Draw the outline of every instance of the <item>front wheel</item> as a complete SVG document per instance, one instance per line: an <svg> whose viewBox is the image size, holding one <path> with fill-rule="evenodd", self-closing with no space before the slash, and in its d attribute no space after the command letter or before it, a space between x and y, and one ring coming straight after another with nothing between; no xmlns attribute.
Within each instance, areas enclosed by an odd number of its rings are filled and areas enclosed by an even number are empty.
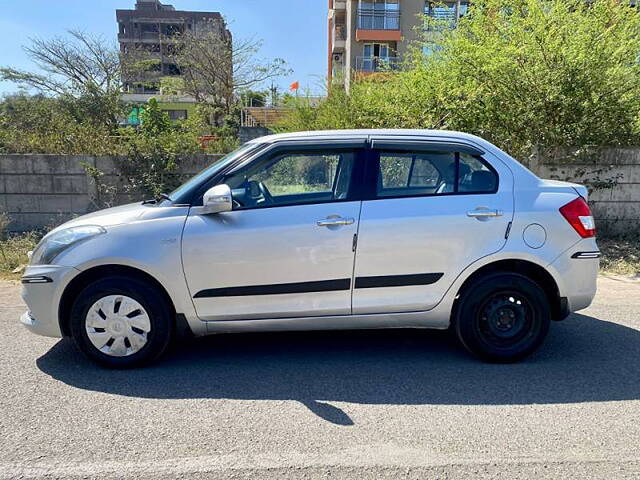
<svg viewBox="0 0 640 480"><path fill-rule="evenodd" d="M111 276L96 281L87 286L80 294L73 305L71 313L71 328L73 339L80 350L93 361L109 368L128 368L141 366L158 358L166 349L170 342L172 334L172 322L171 309L160 292L153 286L139 279L120 276Z"/></svg>
<svg viewBox="0 0 640 480"><path fill-rule="evenodd" d="M486 361L495 362L512 362L520 360L535 351L542 343L548 332L550 324L550 307L545 293L535 282L524 276L512 273L498 272L477 279L461 294L454 320L454 326L457 336L466 349L476 356Z"/></svg>

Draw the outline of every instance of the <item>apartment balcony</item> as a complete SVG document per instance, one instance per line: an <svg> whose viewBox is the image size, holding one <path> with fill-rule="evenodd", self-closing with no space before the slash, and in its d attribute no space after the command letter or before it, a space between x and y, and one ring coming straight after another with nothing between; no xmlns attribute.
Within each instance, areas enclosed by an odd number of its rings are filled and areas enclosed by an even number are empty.
<svg viewBox="0 0 640 480"><path fill-rule="evenodd" d="M332 53L336 53L343 52L346 47L346 26L343 24L338 24L334 26L332 34Z"/></svg>
<svg viewBox="0 0 640 480"><path fill-rule="evenodd" d="M160 34L156 32L146 32L142 33L118 33L118 39L120 42L127 43L135 42L136 43L158 43L161 39Z"/></svg>
<svg viewBox="0 0 640 480"><path fill-rule="evenodd" d="M400 18L400 11L386 11L371 9L362 9L358 9L357 20L356 41L401 41Z"/></svg>
<svg viewBox="0 0 640 480"><path fill-rule="evenodd" d="M399 57L372 57L358 56L356 59L356 63L355 68L358 73L365 73L388 72L400 70L400 61Z"/></svg>

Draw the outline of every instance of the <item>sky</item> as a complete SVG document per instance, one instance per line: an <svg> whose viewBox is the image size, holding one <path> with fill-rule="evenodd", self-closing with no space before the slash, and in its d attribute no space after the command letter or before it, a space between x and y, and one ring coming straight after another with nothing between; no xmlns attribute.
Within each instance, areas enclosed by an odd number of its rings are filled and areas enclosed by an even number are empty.
<svg viewBox="0 0 640 480"><path fill-rule="evenodd" d="M327 0L166 0L162 2L172 4L179 10L218 11L225 16L232 34L238 38L254 38L263 40L262 58L284 58L293 72L289 77L277 80L276 84L285 90L295 81L300 81L301 91L309 89L313 94L322 94L327 71ZM33 68L30 61L21 48L32 37L48 38L64 34L67 29L80 29L93 33L100 34L116 43L117 37L116 9L134 9L135 0L0 0L0 29L2 36L0 47L0 65L23 69ZM0 82L0 95L17 91L17 86L7 82Z"/></svg>

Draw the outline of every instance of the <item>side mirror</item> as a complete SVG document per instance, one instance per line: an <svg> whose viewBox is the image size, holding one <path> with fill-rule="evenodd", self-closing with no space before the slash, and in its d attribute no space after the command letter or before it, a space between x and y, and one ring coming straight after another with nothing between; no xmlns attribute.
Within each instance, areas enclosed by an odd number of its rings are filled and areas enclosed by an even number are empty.
<svg viewBox="0 0 640 480"><path fill-rule="evenodd" d="M214 214L227 211L231 211L233 207L232 200L232 193L230 187L224 183L213 187L206 191L203 197L203 205L202 214Z"/></svg>

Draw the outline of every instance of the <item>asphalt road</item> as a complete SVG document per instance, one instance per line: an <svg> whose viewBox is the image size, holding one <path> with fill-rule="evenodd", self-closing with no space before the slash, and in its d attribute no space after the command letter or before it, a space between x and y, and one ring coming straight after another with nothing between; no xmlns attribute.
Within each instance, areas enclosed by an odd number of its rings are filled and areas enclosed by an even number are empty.
<svg viewBox="0 0 640 480"><path fill-rule="evenodd" d="M0 477L5 478L395 478L640 478L640 281L603 278L593 307L553 325L545 347L521 365L487 365L468 357L445 332L405 331L228 335L195 340L175 350L156 366L136 371L107 371L88 363L68 340L46 339L29 334L17 321L23 309L18 284L0 283Z"/></svg>

